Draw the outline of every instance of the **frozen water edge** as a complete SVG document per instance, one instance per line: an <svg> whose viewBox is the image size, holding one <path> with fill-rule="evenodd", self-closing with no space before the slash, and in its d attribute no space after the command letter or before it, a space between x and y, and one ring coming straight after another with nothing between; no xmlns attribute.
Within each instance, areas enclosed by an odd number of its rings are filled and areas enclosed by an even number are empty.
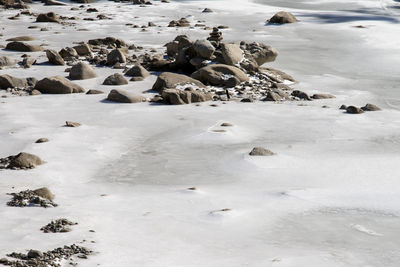
<svg viewBox="0 0 400 267"><path fill-rule="evenodd" d="M207 5L218 12L206 20L232 27L223 34L229 40L268 40L282 52L275 66L291 73L300 81L299 87L337 94L337 99L310 102L307 106L299 106L295 103L274 104L270 103L244 104L229 103L215 108L205 103L200 106L159 106L100 103L104 95L12 97L0 101L1 157L25 151L40 155L48 163L34 170L18 172L1 171L0 204L9 200L5 193L48 185L54 192L59 207L52 209L30 209L0 208L1 225L0 254L31 248L47 249L85 239L97 241L91 245L98 254L83 262L82 266L273 266L395 266L399 261L399 197L398 186L400 135L399 111L390 108L380 112L351 116L337 109L340 104L361 104L378 101L374 87L377 83L387 88L396 74L395 59L389 57L387 42L372 57L372 62L393 69L389 74L376 69L377 77L368 75L372 82L363 78L368 66L359 65L360 70L350 64L370 54L372 45L382 31L393 34L394 28L387 22L376 22L381 32L366 32L365 41L356 48L348 46L361 39L350 22L334 26L304 17L304 24L285 27L265 27L262 22L276 10L251 4L245 8L234 7L228 12L212 1ZM144 23L152 19L161 24L191 13L200 16L202 2L162 6L165 17L160 19L158 7L134 8L104 27L102 34L93 30L72 35L73 31L52 26L62 37L41 32L31 33L57 49L78 41L115 34L126 21L134 18L136 9L144 18L137 21ZM179 33L205 37L209 32L169 29L156 38L153 33L128 32L125 40L150 46L163 44ZM66 235L44 235L38 229L57 217L66 217L80 224ZM64 67L41 66L26 70L25 75L38 77L63 73ZM111 88L100 85L103 79L116 70L98 69L100 78L80 82L86 89L95 88L107 91ZM246 154L257 145L266 147L277 153L275 157L251 158ZM140 93L151 87L155 77L145 81L122 87ZM6 27L4 36L25 34L28 21L22 21L20 28ZM342 59L343 69L337 67L339 52L348 55L357 50L361 51L359 56ZM66 119L81 122L84 126L74 129L61 127ZM223 121L235 124L225 133L213 132ZM95 5L100 9L107 4L109 14L118 12L113 3ZM49 137L50 143L32 144L38 137ZM345 46L338 51L331 43L338 38ZM249 32L249 24L263 30L256 34ZM0 72L20 76L20 70L6 70ZM321 40L327 31L332 34L331 40ZM35 11L52 9L34 4ZM87 22L83 27L95 30L94 23ZM380 233L373 237L358 229ZM315 40L312 53L308 39ZM325 54L321 47L327 48L333 54ZM195 185L197 190L184 190ZM332 108L321 109L326 104Z"/></svg>

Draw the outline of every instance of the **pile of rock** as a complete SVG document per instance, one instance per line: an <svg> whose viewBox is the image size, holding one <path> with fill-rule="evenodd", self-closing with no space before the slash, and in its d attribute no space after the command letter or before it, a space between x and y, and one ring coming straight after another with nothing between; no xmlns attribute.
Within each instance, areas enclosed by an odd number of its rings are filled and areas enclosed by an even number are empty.
<svg viewBox="0 0 400 267"><path fill-rule="evenodd" d="M70 232L71 230L72 229L68 226L76 225L79 223L72 222L67 219L63 218L59 219L52 221L46 225L39 229L45 233L61 233Z"/></svg>
<svg viewBox="0 0 400 267"><path fill-rule="evenodd" d="M49 189L44 187L45 188L41 188L31 191L33 190L28 190L22 191L18 193L9 193L9 195L13 196L12 200L7 203L8 206L17 207L22 207L37 206L46 208L49 207L57 207L58 205L57 204L53 202L54 196Z"/></svg>

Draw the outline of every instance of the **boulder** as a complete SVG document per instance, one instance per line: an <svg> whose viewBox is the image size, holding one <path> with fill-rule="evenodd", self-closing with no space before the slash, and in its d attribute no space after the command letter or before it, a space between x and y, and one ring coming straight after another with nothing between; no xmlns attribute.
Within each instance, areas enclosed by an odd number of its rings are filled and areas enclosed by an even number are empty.
<svg viewBox="0 0 400 267"><path fill-rule="evenodd" d="M44 188L40 188L33 190L33 194L34 193L39 196L46 199L51 200L55 199L54 198L54 194L46 187L42 187Z"/></svg>
<svg viewBox="0 0 400 267"><path fill-rule="evenodd" d="M304 92L299 90L295 90L290 94L293 96L298 98L298 99L311 101L312 100L307 93Z"/></svg>
<svg viewBox="0 0 400 267"><path fill-rule="evenodd" d="M13 157L12 158L10 162L9 168L19 168L17 169L26 168L35 168L35 167L44 163L38 156L31 154L23 152L22 152L17 155Z"/></svg>
<svg viewBox="0 0 400 267"><path fill-rule="evenodd" d="M39 91L44 94L64 94L77 93L81 93L85 91L82 87L74 83L73 83L64 77L62 76L55 76L51 77L45 78L37 82L35 89Z"/></svg>
<svg viewBox="0 0 400 267"><path fill-rule="evenodd" d="M25 68L29 68L33 65L37 63L36 62L37 60L35 58L27 56L27 57L24 58L22 62L22 66Z"/></svg>
<svg viewBox="0 0 400 267"><path fill-rule="evenodd" d="M125 90L118 89L114 89L112 90L111 90L107 97L107 100L114 102L125 103L137 103L144 102L145 100L145 98L140 95L134 94L129 92Z"/></svg>
<svg viewBox="0 0 400 267"><path fill-rule="evenodd" d="M2 67L13 66L17 64L17 60L14 59L14 58L7 56L0 56L0 67Z"/></svg>
<svg viewBox="0 0 400 267"><path fill-rule="evenodd" d="M79 56L83 56L90 55L91 54L91 50L90 46L86 44L81 44L83 45L78 45L73 47L78 54Z"/></svg>
<svg viewBox="0 0 400 267"><path fill-rule="evenodd" d="M276 69L270 68L260 67L259 70L261 73L265 75L273 81L275 82L274 87L284 86L282 84L286 81L285 80L293 82L296 82L296 80L290 75L282 71ZM278 85L279 84L280 84L282 85Z"/></svg>
<svg viewBox="0 0 400 267"><path fill-rule="evenodd" d="M234 87L239 83L249 81L248 77L243 71L236 67L228 65L222 64L215 64L204 67L193 73L191 77L200 81L205 84L209 84L217 86L225 86Z"/></svg>
<svg viewBox="0 0 400 267"><path fill-rule="evenodd" d="M42 143L49 142L49 139L47 138L39 138L39 139L34 142L37 143Z"/></svg>
<svg viewBox="0 0 400 267"><path fill-rule="evenodd" d="M118 48L125 47L127 46L126 42L121 39L116 38L112 37L105 37L107 38L92 39L87 42L91 45L98 45L96 46L103 45L107 46L111 45L114 46Z"/></svg>
<svg viewBox="0 0 400 267"><path fill-rule="evenodd" d="M170 89L166 89L162 91L162 96L164 103L172 105L190 104L191 103L203 102L212 100L212 95L207 93L199 92L201 91L189 90Z"/></svg>
<svg viewBox="0 0 400 267"><path fill-rule="evenodd" d="M103 94L104 92L100 90L92 89L90 89L86 94L90 95L95 94Z"/></svg>
<svg viewBox="0 0 400 267"><path fill-rule="evenodd" d="M11 42L6 45L6 49L15 51L24 52L35 52L42 51L43 49L41 46L37 45L33 45L22 42L14 41L16 42Z"/></svg>
<svg viewBox="0 0 400 267"><path fill-rule="evenodd" d="M315 94L311 97L314 99L327 99L334 98L336 97L330 94Z"/></svg>
<svg viewBox="0 0 400 267"><path fill-rule="evenodd" d="M236 65L240 63L243 59L243 52L238 44L230 44L222 43L221 46L221 50L222 54L225 64L232 65Z"/></svg>
<svg viewBox="0 0 400 267"><path fill-rule="evenodd" d="M65 63L63 59L58 52L54 50L49 49L47 50L46 51L46 55L48 59L49 62L54 65L65 65Z"/></svg>
<svg viewBox="0 0 400 267"><path fill-rule="evenodd" d="M104 80L103 85L124 85L128 84L128 82L124 77L124 76L119 73L115 73L115 74L109 76Z"/></svg>
<svg viewBox="0 0 400 267"><path fill-rule="evenodd" d="M72 67L69 73L69 78L72 80L80 80L89 79L97 77L97 75L91 66L83 62L80 62L78 63Z"/></svg>
<svg viewBox="0 0 400 267"><path fill-rule="evenodd" d="M5 41L29 41L37 40L33 37L29 36L17 36L19 37L10 38Z"/></svg>
<svg viewBox="0 0 400 267"><path fill-rule="evenodd" d="M79 56L77 52L74 48L67 47L62 49L61 49L59 53L60 56L64 59L73 58L77 58Z"/></svg>
<svg viewBox="0 0 400 267"><path fill-rule="evenodd" d="M210 41L206 40L197 40L193 45L193 47L198 56L205 59L210 59L213 55L215 51L215 47L212 45Z"/></svg>
<svg viewBox="0 0 400 267"><path fill-rule="evenodd" d="M73 128L80 127L81 125L80 123L71 121L66 121L64 126L66 127Z"/></svg>
<svg viewBox="0 0 400 267"><path fill-rule="evenodd" d="M281 11L277 13L270 19L269 18L269 23L280 24L293 23L298 22L298 21L294 15L288 12L282 11Z"/></svg>
<svg viewBox="0 0 400 267"><path fill-rule="evenodd" d="M34 86L35 82L36 84L36 79L32 78L19 78L6 74L2 75L0 75L0 89L14 88L18 87L19 88L25 88L29 86Z"/></svg>
<svg viewBox="0 0 400 267"><path fill-rule="evenodd" d="M360 108L364 111L379 111L382 109L377 106L373 104L369 104L369 103L367 104L363 107Z"/></svg>
<svg viewBox="0 0 400 267"><path fill-rule="evenodd" d="M248 43L242 42L241 45L242 50L244 50L247 59L252 60L253 60L260 66L268 62L274 62L278 55L278 51L274 48L268 45L260 43L255 42L251 43Z"/></svg>
<svg viewBox="0 0 400 267"><path fill-rule="evenodd" d="M107 65L113 66L114 65L117 63L126 63L126 58L123 52L119 49L113 49L107 56Z"/></svg>
<svg viewBox="0 0 400 267"><path fill-rule="evenodd" d="M125 74L127 76L128 76L132 77L131 81L139 81L143 80L148 77L150 76L150 74L145 68L140 65L136 65L129 69Z"/></svg>
<svg viewBox="0 0 400 267"><path fill-rule="evenodd" d="M271 156L276 154L268 149L261 147L254 147L250 153L248 154L251 156Z"/></svg>
<svg viewBox="0 0 400 267"><path fill-rule="evenodd" d="M36 22L47 22L60 23L60 20L58 16L53 12L48 12L50 13L45 13L39 14L36 20Z"/></svg>
<svg viewBox="0 0 400 267"><path fill-rule="evenodd" d="M350 114L361 114L365 112L360 108L353 106L349 106L346 108L346 112Z"/></svg>
<svg viewBox="0 0 400 267"><path fill-rule="evenodd" d="M178 86L186 86L188 85L203 88L206 86L198 80L197 80L185 75L168 72L163 72L157 79L155 83L152 88L152 90L157 90L155 91L161 92L165 89L174 89Z"/></svg>

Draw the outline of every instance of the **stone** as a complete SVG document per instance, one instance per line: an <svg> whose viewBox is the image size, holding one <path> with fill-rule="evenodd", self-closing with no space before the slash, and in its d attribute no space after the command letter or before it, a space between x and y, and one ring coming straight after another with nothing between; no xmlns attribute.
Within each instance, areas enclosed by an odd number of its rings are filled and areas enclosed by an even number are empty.
<svg viewBox="0 0 400 267"><path fill-rule="evenodd" d="M46 55L48 59L49 62L54 65L65 65L65 62L58 52L54 50L49 49L47 50L46 51Z"/></svg>
<svg viewBox="0 0 400 267"><path fill-rule="evenodd" d="M26 168L35 168L36 166L44 164L44 163L38 156L31 154L23 152L20 153L12 158L10 162L9 168L25 169Z"/></svg>
<svg viewBox="0 0 400 267"><path fill-rule="evenodd" d="M42 51L43 49L41 46L37 45L33 45L22 42L20 42L14 41L16 42L11 42L6 45L6 49L14 51L25 52L35 52Z"/></svg>
<svg viewBox="0 0 400 267"><path fill-rule="evenodd" d="M69 78L72 80L80 80L89 79L97 77L97 75L91 66L83 62L80 62L78 63L72 67L69 73Z"/></svg>
<svg viewBox="0 0 400 267"><path fill-rule="evenodd" d="M107 65L113 66L114 65L117 63L126 63L126 58L123 52L119 49L113 49L107 56Z"/></svg>
<svg viewBox="0 0 400 267"><path fill-rule="evenodd" d="M297 90L294 90L291 95L298 98L302 100L308 100L308 101L312 100L307 93Z"/></svg>
<svg viewBox="0 0 400 267"><path fill-rule="evenodd" d="M346 108L346 112L350 114L361 114L365 112L360 108L353 106L349 106Z"/></svg>
<svg viewBox="0 0 400 267"><path fill-rule="evenodd" d="M145 98L139 95L131 93L125 90L118 89L115 89L111 90L107 97L107 100L114 102L125 103L140 103L146 100L145 99Z"/></svg>
<svg viewBox="0 0 400 267"><path fill-rule="evenodd" d="M6 74L2 75L0 75L0 89L15 88L25 88L29 86L30 86L30 80L29 82L28 78L19 78ZM36 83L34 80L33 83ZM33 79L35 78L31 78L29 79Z"/></svg>
<svg viewBox="0 0 400 267"><path fill-rule="evenodd" d="M77 122L67 121L66 120L65 127L69 127L74 128L81 126L81 124Z"/></svg>
<svg viewBox="0 0 400 267"><path fill-rule="evenodd" d="M43 253L41 251L35 250L29 250L28 254L27 255L28 258L33 259L31 258L35 259L33 258L39 258L43 257Z"/></svg>
<svg viewBox="0 0 400 267"><path fill-rule="evenodd" d="M63 59L74 58L78 58L78 56L79 56L77 52L74 48L68 47L61 49L59 53L59 54ZM90 54L90 51L89 52Z"/></svg>
<svg viewBox="0 0 400 267"><path fill-rule="evenodd" d="M19 37L10 38L5 41L29 41L37 40L33 37L29 36L17 36Z"/></svg>
<svg viewBox="0 0 400 267"><path fill-rule="evenodd" d="M36 83L35 88L37 90L44 94L64 94L77 93L81 93L85 91L82 87L70 81L64 77L62 76L54 76L52 77L48 77L41 80Z"/></svg>
<svg viewBox="0 0 400 267"><path fill-rule="evenodd" d="M92 51L89 45L85 44L81 44L81 45L74 46L73 49L77 52L79 56L83 56L90 55Z"/></svg>
<svg viewBox="0 0 400 267"><path fill-rule="evenodd" d="M297 18L292 14L288 12L283 11L279 11L281 12L276 13L273 17L269 19L269 23L277 24L281 24L292 23L298 22Z"/></svg>
<svg viewBox="0 0 400 267"><path fill-rule="evenodd" d="M222 43L221 46L221 50L222 54L225 64L232 65L236 65L240 63L243 59L243 52L238 44L230 44Z"/></svg>
<svg viewBox="0 0 400 267"><path fill-rule="evenodd" d="M63 2L54 0L45 0L45 6L66 6L67 4Z"/></svg>
<svg viewBox="0 0 400 267"><path fill-rule="evenodd" d="M215 47L212 45L210 41L206 40L198 40L193 44L193 48L199 57L206 59L211 59L215 51Z"/></svg>
<svg viewBox="0 0 400 267"><path fill-rule="evenodd" d="M369 103L367 104L363 107L360 108L364 111L379 111L382 109L377 106L373 104L369 104Z"/></svg>
<svg viewBox="0 0 400 267"><path fill-rule="evenodd" d="M224 127L231 127L234 125L230 123L223 123L219 126Z"/></svg>
<svg viewBox="0 0 400 267"><path fill-rule="evenodd" d="M162 91L162 96L164 103L172 105L178 105L195 103L199 102L203 102L212 100L212 95L210 94L197 91L184 90L174 89L166 89Z"/></svg>
<svg viewBox="0 0 400 267"><path fill-rule="evenodd" d="M36 64L36 59L32 57L27 56L27 57L24 58L22 62L22 66L25 68L29 68L33 65Z"/></svg>
<svg viewBox="0 0 400 267"><path fill-rule="evenodd" d="M140 65L136 65L129 69L125 74L127 76L128 76L132 77L131 81L139 81L143 80L148 77L150 76L150 74L145 68Z"/></svg>
<svg viewBox="0 0 400 267"><path fill-rule="evenodd" d="M17 60L14 59L14 58L7 56L0 56L0 67L6 67L13 66L17 64Z"/></svg>
<svg viewBox="0 0 400 267"><path fill-rule="evenodd" d="M98 46L101 45L110 46L110 45L114 46L118 48L125 47L127 46L126 42L121 39L116 38L112 37L105 37L107 38L92 39L88 41L89 44Z"/></svg>
<svg viewBox="0 0 400 267"><path fill-rule="evenodd" d="M260 67L258 71L265 75L273 81L275 82L274 87L277 88L281 87L285 87L286 86L281 83L284 83L287 79L287 81L296 82L296 81L293 77L286 73L282 71L276 69L263 67Z"/></svg>
<svg viewBox="0 0 400 267"><path fill-rule="evenodd" d="M260 66L266 63L275 61L278 55L279 54L277 50L271 46L261 43L254 42L252 43L244 43L244 44L240 46L243 48L246 58L250 60L253 60Z"/></svg>
<svg viewBox="0 0 400 267"><path fill-rule="evenodd" d="M124 76L119 73L115 73L115 74L109 76L104 80L103 85L124 85L128 84L128 82L124 77Z"/></svg>
<svg viewBox="0 0 400 267"><path fill-rule="evenodd" d="M50 13L45 13L39 14L36 20L36 22L47 22L60 23L60 20L58 16L53 12L48 12Z"/></svg>
<svg viewBox="0 0 400 267"><path fill-rule="evenodd" d="M336 97L330 94L315 94L310 98L317 99L327 99L334 98Z"/></svg>
<svg viewBox="0 0 400 267"><path fill-rule="evenodd" d="M228 65L222 64L214 64L202 68L193 73L191 77L200 81L205 84L208 84L218 86L225 86L232 85L234 86L238 84L232 84L232 81L237 81L234 83L240 82L244 82L249 81L248 77L243 71L236 67Z"/></svg>
<svg viewBox="0 0 400 267"><path fill-rule="evenodd" d="M209 8L206 8L201 12L204 13L211 13L214 11Z"/></svg>
<svg viewBox="0 0 400 267"><path fill-rule="evenodd" d="M49 139L47 138L41 138L37 140L36 139L35 143L42 143L49 142Z"/></svg>
<svg viewBox="0 0 400 267"><path fill-rule="evenodd" d="M54 194L46 187L41 187L43 188L39 188L35 190L33 190L33 194L34 193L39 196L46 199L51 200L55 199L54 198Z"/></svg>
<svg viewBox="0 0 400 267"><path fill-rule="evenodd" d="M103 94L104 92L100 90L90 89L92 90L87 90L89 91L85 94L91 95L92 94Z"/></svg>
<svg viewBox="0 0 400 267"><path fill-rule="evenodd" d="M262 147L254 147L250 153L248 154L251 156L271 156L276 154L268 149L266 149Z"/></svg>
<svg viewBox="0 0 400 267"><path fill-rule="evenodd" d="M174 89L178 86L186 86L188 85L197 87L201 88L205 88L205 85L201 82L197 80L185 75L168 72L163 72L157 79L155 83L152 88L152 89L161 93L164 89Z"/></svg>
<svg viewBox="0 0 400 267"><path fill-rule="evenodd" d="M345 105L341 105L339 109L344 110L348 109L347 108L347 106Z"/></svg>

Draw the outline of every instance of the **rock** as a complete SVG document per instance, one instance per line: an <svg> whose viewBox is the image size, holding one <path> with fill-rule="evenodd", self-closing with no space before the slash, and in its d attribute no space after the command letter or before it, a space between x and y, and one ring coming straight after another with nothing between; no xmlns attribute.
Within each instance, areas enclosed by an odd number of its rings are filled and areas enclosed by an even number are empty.
<svg viewBox="0 0 400 267"><path fill-rule="evenodd" d="M298 21L294 15L288 12L282 11L281 11L277 13L269 20L269 23L280 24L293 23L298 22Z"/></svg>
<svg viewBox="0 0 400 267"><path fill-rule="evenodd" d="M34 193L39 196L46 199L51 200L55 199L54 198L54 194L46 187L42 187L44 188L38 188L40 189L33 190L33 194Z"/></svg>
<svg viewBox="0 0 400 267"><path fill-rule="evenodd" d="M90 90L85 94L90 94L88 95L95 94L103 94L104 92L100 90L96 90L92 89Z"/></svg>
<svg viewBox="0 0 400 267"><path fill-rule="evenodd" d="M83 56L90 55L92 51L89 45L85 44L81 44L83 45L78 45L73 47L78 54L79 56Z"/></svg>
<svg viewBox="0 0 400 267"><path fill-rule="evenodd" d="M30 93L30 95L41 95L42 94L39 90L35 89L33 89Z"/></svg>
<svg viewBox="0 0 400 267"><path fill-rule="evenodd" d="M4 67L13 66L17 64L17 61L11 57L7 56L0 56L0 67Z"/></svg>
<svg viewBox="0 0 400 267"><path fill-rule="evenodd" d="M53 0L45 0L45 6L65 6L68 4L59 1Z"/></svg>
<svg viewBox="0 0 400 267"><path fill-rule="evenodd" d="M23 152L20 153L12 158L10 162L9 168L25 169L26 168L35 168L35 167L44 163L38 156L31 154Z"/></svg>
<svg viewBox="0 0 400 267"><path fill-rule="evenodd" d="M212 96L211 94L203 93L198 91L194 91L174 89L166 89L162 91L162 96L164 103L172 105L191 104L189 103L203 102L212 100Z"/></svg>
<svg viewBox="0 0 400 267"><path fill-rule="evenodd" d="M198 56L205 59L210 59L213 55L215 51L215 47L212 45L210 41L206 40L197 40L193 45L193 47Z"/></svg>
<svg viewBox="0 0 400 267"><path fill-rule="evenodd" d="M242 61L243 59L243 52L238 44L230 44L222 43L221 46L221 50L222 54L225 64L232 65L236 65Z"/></svg>
<svg viewBox="0 0 400 267"><path fill-rule="evenodd" d="M3 74L5 75L0 75L0 89L15 88L25 88L36 83L36 79L32 78L19 78L11 76L7 74Z"/></svg>
<svg viewBox="0 0 400 267"><path fill-rule="evenodd" d="M145 99L145 98L139 95L131 93L125 90L118 89L114 89L108 94L107 99L108 100L113 102L126 103L140 103L146 100Z"/></svg>
<svg viewBox="0 0 400 267"><path fill-rule="evenodd" d="M80 62L78 63L72 67L69 73L69 78L73 80L80 80L89 79L97 77L97 75L91 66L83 62Z"/></svg>
<svg viewBox="0 0 400 267"><path fill-rule="evenodd" d="M217 27L214 27L211 33L210 32L210 37L206 38L211 42L215 42L216 44L220 44L218 43L223 40L222 34Z"/></svg>
<svg viewBox="0 0 400 267"><path fill-rule="evenodd" d="M248 154L251 156L270 156L275 155L275 153L269 150L262 147L254 147L250 153Z"/></svg>
<svg viewBox="0 0 400 267"><path fill-rule="evenodd" d="M270 91L267 93L267 97L263 100L266 101L271 101L276 102L284 100L289 98L289 95L285 94L286 93L280 92L280 93L272 91Z"/></svg>
<svg viewBox="0 0 400 267"><path fill-rule="evenodd" d="M33 65L36 64L36 59L28 56L29 57L25 57L22 62L22 66L25 68L29 68Z"/></svg>
<svg viewBox="0 0 400 267"><path fill-rule="evenodd" d="M139 81L143 80L148 77L150 76L150 74L145 68L140 65L135 65L137 66L134 66L125 73L126 76L128 76L132 77L131 81Z"/></svg>
<svg viewBox="0 0 400 267"><path fill-rule="evenodd" d="M174 89L178 86L186 86L188 85L197 87L201 88L205 88L205 85L199 81L190 77L185 75L168 72L163 72L157 79L155 83L151 89L156 91L161 92L165 89Z"/></svg>
<svg viewBox="0 0 400 267"><path fill-rule="evenodd" d="M107 56L107 65L113 66L114 65L117 63L126 63L126 58L123 52L119 49L113 49Z"/></svg>
<svg viewBox="0 0 400 267"><path fill-rule="evenodd" d="M206 8L201 12L204 13L212 13L213 12L210 8Z"/></svg>
<svg viewBox="0 0 400 267"><path fill-rule="evenodd" d="M284 83L286 79L287 80L292 82L296 82L296 81L293 77L286 73L282 71L276 69L270 68L260 67L259 70L262 74L264 74L269 78L275 82L279 84L280 83ZM278 87L283 85L278 85L276 84L273 86Z"/></svg>
<svg viewBox="0 0 400 267"><path fill-rule="evenodd" d="M191 77L195 79L199 80L205 84L209 84L217 86L234 86L238 84L232 84L232 82L237 83L249 81L248 77L243 71L236 67L222 64L214 64L202 68L192 74Z"/></svg>
<svg viewBox="0 0 400 267"><path fill-rule="evenodd" d="M99 39L92 39L88 41L89 44L98 46L100 45L109 46L111 45L116 47L118 48L125 47L128 45L121 39L120 39L112 37L105 37L107 38Z"/></svg>
<svg viewBox="0 0 400 267"><path fill-rule="evenodd" d="M77 122L67 121L66 122L65 127L69 127L73 128L81 126L81 124Z"/></svg>
<svg viewBox="0 0 400 267"><path fill-rule="evenodd" d="M311 97L314 99L327 99L334 98L336 97L330 94L315 94Z"/></svg>
<svg viewBox="0 0 400 267"><path fill-rule="evenodd" d="M81 93L85 91L82 87L74 83L73 83L64 77L62 76L55 76L51 77L48 77L43 79L36 83L35 88L39 91L44 94L64 94L77 93Z"/></svg>
<svg viewBox="0 0 400 267"><path fill-rule="evenodd" d="M60 56L64 59L74 58L78 58L78 56L79 56L77 52L74 48L67 47L62 49L61 49L59 53ZM89 52L90 54L90 51Z"/></svg>
<svg viewBox="0 0 400 267"><path fill-rule="evenodd" d="M5 41L29 41L37 40L33 37L29 36L17 36L19 37L10 38Z"/></svg>
<svg viewBox="0 0 400 267"><path fill-rule="evenodd" d="M6 45L6 49L15 51L24 52L35 52L42 51L43 49L41 46L28 44L23 42L11 42Z"/></svg>
<svg viewBox="0 0 400 267"><path fill-rule="evenodd" d="M297 90L294 90L291 95L300 99L304 100L308 100L308 101L312 100L308 95L307 93Z"/></svg>
<svg viewBox="0 0 400 267"><path fill-rule="evenodd" d="M245 44L241 45L241 46L244 51L246 58L253 60L260 66L268 62L274 62L278 55L279 54L277 50L271 46L264 44L255 42L251 43L246 43L242 42Z"/></svg>
<svg viewBox="0 0 400 267"><path fill-rule="evenodd" d="M36 139L35 143L42 143L49 142L49 139L47 138L41 138L37 140Z"/></svg>
<svg viewBox="0 0 400 267"><path fill-rule="evenodd" d="M48 59L48 60L51 64L58 65L65 65L65 63L63 59L57 51L48 49L47 51L46 49L46 55Z"/></svg>
<svg viewBox="0 0 400 267"><path fill-rule="evenodd" d="M231 127L234 125L230 123L223 123L219 126L224 127Z"/></svg>
<svg viewBox="0 0 400 267"><path fill-rule="evenodd" d="M344 110L348 109L347 108L347 106L345 105L341 105L339 109Z"/></svg>
<svg viewBox="0 0 400 267"><path fill-rule="evenodd" d="M365 112L360 108L353 106L349 106L346 108L346 112L350 114L361 114Z"/></svg>
<svg viewBox="0 0 400 267"><path fill-rule="evenodd" d="M28 254L27 255L28 258L32 259L36 258L40 258L43 257L43 253L41 251L35 250L29 250Z"/></svg>
<svg viewBox="0 0 400 267"><path fill-rule="evenodd" d="M36 20L36 22L47 22L60 23L60 20L58 16L53 12L48 12L50 13L45 13L39 14Z"/></svg>
<svg viewBox="0 0 400 267"><path fill-rule="evenodd" d="M116 73L114 74L109 76L104 80L103 85L124 85L128 84L128 82L124 77L124 76L118 73Z"/></svg>
<svg viewBox="0 0 400 267"><path fill-rule="evenodd" d="M364 111L379 111L382 109L377 106L373 104L369 104L369 103L367 104L363 107L360 108Z"/></svg>

